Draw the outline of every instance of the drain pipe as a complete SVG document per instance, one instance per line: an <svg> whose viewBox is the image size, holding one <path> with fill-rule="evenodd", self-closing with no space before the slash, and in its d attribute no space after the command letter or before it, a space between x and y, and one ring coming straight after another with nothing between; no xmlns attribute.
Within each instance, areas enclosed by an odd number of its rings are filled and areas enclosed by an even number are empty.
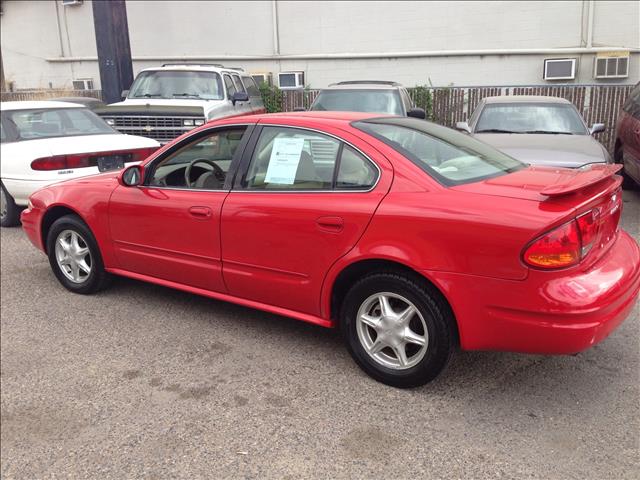
<svg viewBox="0 0 640 480"><path fill-rule="evenodd" d="M590 0L589 2L588 17L588 22L587 29L588 27L587 38L587 43L586 48L592 48L593 44L593 34L594 20L595 0Z"/></svg>
<svg viewBox="0 0 640 480"><path fill-rule="evenodd" d="M63 58L65 57L62 36L60 20L59 15L59 8L58 3L60 2L55 1L54 3L55 7L55 11L57 28L58 34L60 53L60 57Z"/></svg>
<svg viewBox="0 0 640 480"><path fill-rule="evenodd" d="M280 54L279 31L278 17L278 13L277 0L272 0L272 21L273 39L274 55L279 56Z"/></svg>

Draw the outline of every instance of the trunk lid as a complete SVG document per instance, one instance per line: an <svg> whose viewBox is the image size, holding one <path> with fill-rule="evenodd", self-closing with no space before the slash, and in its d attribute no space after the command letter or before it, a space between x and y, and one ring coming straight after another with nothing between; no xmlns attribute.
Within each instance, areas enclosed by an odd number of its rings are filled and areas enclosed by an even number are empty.
<svg viewBox="0 0 640 480"><path fill-rule="evenodd" d="M539 202L539 210L550 213L549 220L532 240L555 228L590 212L595 211L597 233L590 249L583 257L580 266L590 266L606 252L615 239L622 207L621 176L615 175L620 169L621 165L594 165L589 168L575 169L540 167L530 167L510 174L473 183L452 187L453 190L474 194L513 198L520 200Z"/></svg>
<svg viewBox="0 0 640 480"><path fill-rule="evenodd" d="M541 202L552 198L556 199L572 194L593 193L604 187L599 183L608 184L617 182L615 174L621 169L621 165L593 165L588 168L578 169L571 169L535 166L531 166L513 173L477 182L452 187L453 190L479 194L522 199Z"/></svg>

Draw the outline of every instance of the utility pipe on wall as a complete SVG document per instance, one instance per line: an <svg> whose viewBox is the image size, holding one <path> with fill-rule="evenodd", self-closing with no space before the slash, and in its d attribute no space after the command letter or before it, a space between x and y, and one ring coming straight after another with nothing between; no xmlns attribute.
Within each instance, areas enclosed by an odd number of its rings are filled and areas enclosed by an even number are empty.
<svg viewBox="0 0 640 480"><path fill-rule="evenodd" d="M176 55L162 56L158 55L140 56L134 56L133 61L162 61L235 60L259 61L278 60L309 60L354 59L405 58L440 57L473 56L527 55L552 55L579 54L603 52L622 49L631 53L640 53L640 48L634 48L614 46L603 47L548 48L544 49L535 48L529 49L492 49L470 50L452 50L369 53L322 53L318 54L266 55ZM66 57L62 58L52 57L45 60L53 62L98 61L96 56L84 56L82 57Z"/></svg>
<svg viewBox="0 0 640 480"><path fill-rule="evenodd" d="M588 24L587 29L588 27L587 38L587 43L586 48L592 48L593 44L593 34L594 20L595 0L589 0L588 19Z"/></svg>
<svg viewBox="0 0 640 480"><path fill-rule="evenodd" d="M280 55L279 32L278 13L277 0L272 0L272 23L273 35L274 55Z"/></svg>

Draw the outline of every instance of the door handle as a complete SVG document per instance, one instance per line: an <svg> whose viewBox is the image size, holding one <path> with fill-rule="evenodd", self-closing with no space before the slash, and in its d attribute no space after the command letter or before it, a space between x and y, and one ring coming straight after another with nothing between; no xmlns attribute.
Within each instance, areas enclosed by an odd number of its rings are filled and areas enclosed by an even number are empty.
<svg viewBox="0 0 640 480"><path fill-rule="evenodd" d="M344 227L344 221L341 217L333 216L325 216L317 218L316 222L318 229L334 233L338 233L342 231Z"/></svg>
<svg viewBox="0 0 640 480"><path fill-rule="evenodd" d="M206 220L207 219L211 218L212 214L212 210L208 207L200 206L193 206L189 208L189 213L193 216L197 218Z"/></svg>

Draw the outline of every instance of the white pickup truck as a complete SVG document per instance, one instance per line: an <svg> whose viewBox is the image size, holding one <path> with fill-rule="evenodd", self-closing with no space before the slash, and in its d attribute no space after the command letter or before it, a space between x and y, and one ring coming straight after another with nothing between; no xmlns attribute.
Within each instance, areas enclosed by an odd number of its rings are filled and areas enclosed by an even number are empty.
<svg viewBox="0 0 640 480"><path fill-rule="evenodd" d="M265 109L259 89L252 77L239 68L227 68L217 64L165 64L160 67L144 69L139 73L128 91L123 91L123 101L95 110L107 123L122 133L148 137L156 140L162 144L167 143L184 133L211 120L240 115L264 113Z"/></svg>

